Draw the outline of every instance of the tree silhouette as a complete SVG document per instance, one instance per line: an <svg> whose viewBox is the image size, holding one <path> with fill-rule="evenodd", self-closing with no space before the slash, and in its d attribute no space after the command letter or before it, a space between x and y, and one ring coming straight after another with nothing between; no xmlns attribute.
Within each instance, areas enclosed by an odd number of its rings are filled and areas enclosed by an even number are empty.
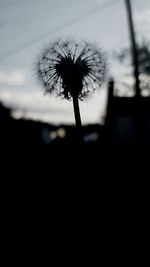
<svg viewBox="0 0 150 267"><path fill-rule="evenodd" d="M140 84L140 89L142 90L146 90L150 91L150 53L150 43L149 43L144 40L141 42L143 43L137 44L137 53L138 63ZM127 62L127 64L130 57L130 49L126 48L120 51L120 53L116 53L115 57L120 63ZM127 88L130 85L125 84ZM131 64L133 64L133 62L128 63Z"/></svg>
<svg viewBox="0 0 150 267"><path fill-rule="evenodd" d="M69 100L72 99L73 101L74 112L76 124L80 138L81 136L81 119L79 105L79 99L82 100L86 97L92 92L96 89L101 86L104 80L106 66L103 52L97 48L95 44L90 43L83 41L77 43L73 40L60 40L49 44L51 45L45 48L38 59L37 68L38 79L41 81L45 93L50 94L54 92L56 95Z"/></svg>

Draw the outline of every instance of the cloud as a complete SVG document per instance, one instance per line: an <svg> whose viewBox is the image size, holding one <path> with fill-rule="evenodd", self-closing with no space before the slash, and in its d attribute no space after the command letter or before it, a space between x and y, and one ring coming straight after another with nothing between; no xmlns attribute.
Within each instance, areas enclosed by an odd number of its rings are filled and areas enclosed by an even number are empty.
<svg viewBox="0 0 150 267"><path fill-rule="evenodd" d="M72 101L70 101L59 99L53 96L49 97L50 96L44 96L39 92L33 90L23 91L16 89L11 90L8 88L0 91L0 101L4 102L5 105L11 107L13 111L13 115L16 119L21 118L31 118L29 119L44 121L49 123L58 124L62 123L71 124L75 123L73 109ZM80 106L82 119L83 124L92 123L103 123L104 116L105 110L106 96L106 92L103 88L99 93L93 95L90 100L86 102L80 102Z"/></svg>
<svg viewBox="0 0 150 267"><path fill-rule="evenodd" d="M53 97L43 96L38 92L36 92L32 90L31 91L11 90L7 89L3 90L0 91L0 101L1 101L7 106L12 108L12 113L13 117L17 119L22 118L27 118L35 120L38 120L55 124L64 123L62 122L70 123L74 121L72 109L72 103L67 103L67 104L61 101L59 101L55 98Z"/></svg>
<svg viewBox="0 0 150 267"><path fill-rule="evenodd" d="M19 71L15 70L17 71L10 71L8 72L4 71L0 71L0 84L5 85L11 86L15 85L16 86L23 85L25 81L25 76L23 72Z"/></svg>

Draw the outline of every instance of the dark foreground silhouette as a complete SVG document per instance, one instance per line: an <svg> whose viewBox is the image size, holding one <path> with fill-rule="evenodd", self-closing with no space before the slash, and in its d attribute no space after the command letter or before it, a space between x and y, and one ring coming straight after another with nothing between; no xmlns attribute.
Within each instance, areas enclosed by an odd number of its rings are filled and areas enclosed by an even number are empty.
<svg viewBox="0 0 150 267"><path fill-rule="evenodd" d="M43 167L43 171L49 170L49 174L53 168L60 171L61 170L67 173L70 168L72 168L72 175L75 170L82 169L86 171L90 170L94 173L98 170L97 176L103 168L107 171L114 168L116 171L122 166L124 170L134 166L134 162L137 168L141 165L142 161L147 162L149 158L149 152L150 144L146 135L146 139L141 139L145 141L140 142L140 141L135 134L135 139L133 134L127 135L128 138L124 138L124 135L118 136L116 131L115 139L110 128L110 123L113 118L108 116L105 126L97 125L88 125L83 127L83 142L78 140L75 126L64 126L66 125L55 126L44 123L21 119L17 120L13 119L11 115L11 110L5 107L1 103L0 108L1 134L0 132L1 161L8 166L12 163L15 166L23 166L24 170L29 168L34 166L36 171L41 167ZM127 126L132 133L132 123L127 122ZM116 114L115 112L111 114ZM130 129L128 126L129 123Z"/></svg>
<svg viewBox="0 0 150 267"><path fill-rule="evenodd" d="M0 143L1 159L0 164L2 205L4 209L4 218L7 218L6 225L14 225L12 221L14 217L26 222L27 217L30 222L35 215L38 222L47 216L51 219L57 218L57 224L61 223L63 217L73 212L74 216L82 216L89 214L96 220L97 215L104 219L106 228L112 225L112 221L114 217L119 217L119 223L126 218L131 218L136 214L146 214L149 194L149 146L132 143L125 143L111 144L106 137L106 133L107 127L96 125L90 125L83 127L84 143L78 142L75 127L62 125L58 127L39 122L35 122L27 120L14 120L11 116L11 111L1 104L0 107L1 132L0 137Z"/></svg>

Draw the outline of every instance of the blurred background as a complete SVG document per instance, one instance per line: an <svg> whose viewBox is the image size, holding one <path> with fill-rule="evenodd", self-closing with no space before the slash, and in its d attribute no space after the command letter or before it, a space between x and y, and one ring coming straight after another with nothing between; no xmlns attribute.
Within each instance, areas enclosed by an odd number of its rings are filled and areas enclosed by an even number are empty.
<svg viewBox="0 0 150 267"><path fill-rule="evenodd" d="M8 147L11 145L25 148L34 146L49 147L54 143L61 144L72 143L75 134L74 125L75 124L73 111L72 102L51 96L44 96L35 76L35 63L39 54L45 45L60 37L67 38L71 36L77 40L83 39L94 42L105 51L108 61L108 70L106 82L90 99L80 103L82 122L84 126L83 132L85 144L94 144L104 146L115 143L120 144L150 144L150 113L149 109L150 83L150 0L131 0L132 16L138 53L139 73L141 98L135 98L136 92L134 85L134 65L131 48L132 44L128 14L127 4L125 0L12 0L0 0L0 103L0 115L2 128L1 133L1 146ZM143 111L139 114L138 110Z"/></svg>

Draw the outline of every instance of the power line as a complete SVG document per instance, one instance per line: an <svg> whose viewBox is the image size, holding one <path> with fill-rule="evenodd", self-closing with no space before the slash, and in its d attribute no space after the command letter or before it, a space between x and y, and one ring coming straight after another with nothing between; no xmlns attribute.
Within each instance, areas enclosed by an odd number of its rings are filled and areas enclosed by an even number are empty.
<svg viewBox="0 0 150 267"><path fill-rule="evenodd" d="M69 4L66 4L68 3L63 4L63 8L61 7L57 7L57 12L61 10L61 11L66 9L67 8L71 8L69 7L73 8L79 5L84 4L85 1L86 1L87 4L87 1L90 2L90 0L79 0L78 1L71 3L73 2L69 2ZM17 0L14 1L17 1L9 4L7 2L6 5L7 3L6 7L10 7L15 5L18 4ZM30 23L33 21L31 20L26 22L24 22L20 21L22 22L19 22L19 26L20 24L23 25L25 23ZM10 25L13 26L14 26L14 22L13 24L10 20ZM50 18L48 17L44 17L44 21L46 18L46 20ZM1 4L0 6L0 12L2 8L3 10L3 5L1 9ZM15 25L17 24L18 26L18 21L16 21L15 24ZM36 0L29 1L31 2L30 4L31 6L32 1L35 1ZM38 23L40 19L38 15ZM21 4L20 0L19 0L19 4ZM55 12L54 10L53 12ZM43 18L42 19L43 21Z"/></svg>
<svg viewBox="0 0 150 267"><path fill-rule="evenodd" d="M89 11L83 15L81 15L68 21L61 24L39 36L33 39L21 46L16 47L18 48L13 49L2 56L1 55L0 60L3 60L25 49L26 49L31 46L38 42L42 39L46 37L50 34L53 34L58 31L62 30L71 26L89 17L90 16L100 12L101 11L108 7L109 7L114 4L120 0L112 0L102 5L96 7Z"/></svg>
<svg viewBox="0 0 150 267"><path fill-rule="evenodd" d="M8 8L13 7L19 4L21 4L21 0L12 0L14 1L11 0L11 1L3 3L4 2L0 3L0 9L3 10ZM29 1L31 5L31 1L32 2L37 0L26 0L26 2ZM83 1L87 1L85 0L79 0L80 2ZM70 2L69 5L71 4Z"/></svg>
<svg viewBox="0 0 150 267"><path fill-rule="evenodd" d="M6 2L3 4L4 3L0 3L0 9L2 10L8 8L9 8L16 5L21 3L20 0L15 0L10 2Z"/></svg>

